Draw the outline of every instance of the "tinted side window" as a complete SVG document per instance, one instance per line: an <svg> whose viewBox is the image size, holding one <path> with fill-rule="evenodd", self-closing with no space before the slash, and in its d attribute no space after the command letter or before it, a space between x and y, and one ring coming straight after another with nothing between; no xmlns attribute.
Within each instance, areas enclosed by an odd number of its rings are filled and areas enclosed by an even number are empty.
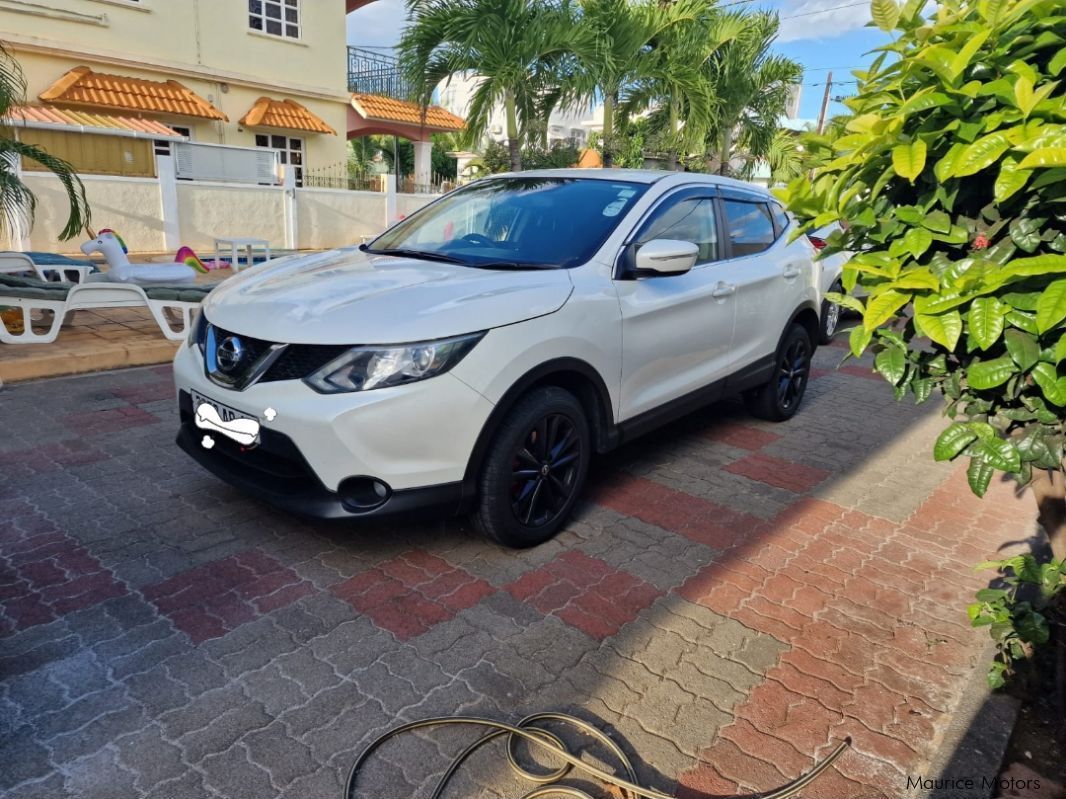
<svg viewBox="0 0 1066 799"><path fill-rule="evenodd" d="M724 200L723 205L725 212L727 226L732 244L732 257L741 257L756 254L769 248L776 238L773 222L767 204L732 200Z"/></svg>
<svg viewBox="0 0 1066 799"><path fill-rule="evenodd" d="M646 221L636 240L638 246L654 239L670 239L690 242L697 245L699 249L697 264L719 260L720 256L718 241L714 204L710 199L690 198L672 202L668 201L655 210L651 218Z"/></svg>

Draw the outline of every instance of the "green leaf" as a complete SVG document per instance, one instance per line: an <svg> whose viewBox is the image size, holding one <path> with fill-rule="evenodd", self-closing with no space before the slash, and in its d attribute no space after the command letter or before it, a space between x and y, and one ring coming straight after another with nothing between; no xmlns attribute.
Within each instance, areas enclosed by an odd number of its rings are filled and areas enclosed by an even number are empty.
<svg viewBox="0 0 1066 799"><path fill-rule="evenodd" d="M980 390L990 389L1003 384L1015 374L1017 368L1012 358L1008 356L1003 356L989 361L973 361L967 370L967 379L970 387Z"/></svg>
<svg viewBox="0 0 1066 799"><path fill-rule="evenodd" d="M1056 77L1066 66L1066 46L1058 51L1054 57L1050 61L1048 67L1049 74Z"/></svg>
<svg viewBox="0 0 1066 799"><path fill-rule="evenodd" d="M857 358L861 356L872 339L873 333L861 326L857 326L851 329L849 337L849 345L851 353Z"/></svg>
<svg viewBox="0 0 1066 799"><path fill-rule="evenodd" d="M916 313L914 318L916 324L927 337L949 350L954 350L962 333L963 325L961 315L957 310L939 314L930 314Z"/></svg>
<svg viewBox="0 0 1066 799"><path fill-rule="evenodd" d="M1040 362L1032 370L1031 375L1039 387L1045 399L1052 404L1061 407L1066 407L1066 378L1058 377L1057 368L1049 363Z"/></svg>
<svg viewBox="0 0 1066 799"><path fill-rule="evenodd" d="M900 8L895 0L872 0L871 5L871 16L875 24L883 31L888 32L894 30L899 19L900 13Z"/></svg>
<svg viewBox="0 0 1066 799"><path fill-rule="evenodd" d="M994 195L997 202L1002 202L1012 196L1024 187L1032 174L1032 170L1019 169L1017 160L1011 157L1005 157L1000 164L1000 171L995 183Z"/></svg>
<svg viewBox="0 0 1066 799"><path fill-rule="evenodd" d="M922 223L925 228L937 233L948 233L952 227L952 222L950 217L944 211L934 210L925 215L922 220Z"/></svg>
<svg viewBox="0 0 1066 799"><path fill-rule="evenodd" d="M1054 348L1054 353L1055 363L1057 364L1066 359L1066 334L1065 334L1059 338Z"/></svg>
<svg viewBox="0 0 1066 799"><path fill-rule="evenodd" d="M979 602L986 603L995 602L1008 596L1009 591L1003 589L985 588L977 591L974 596Z"/></svg>
<svg viewBox="0 0 1066 799"><path fill-rule="evenodd" d="M926 162L927 147L924 141L918 139L909 144L902 144L893 148L892 155L893 166L897 174L913 183L923 170Z"/></svg>
<svg viewBox="0 0 1066 799"><path fill-rule="evenodd" d="M906 369L906 357L903 351L893 346L880 351L875 358L875 369L892 384L896 385L904 376Z"/></svg>
<svg viewBox="0 0 1066 799"><path fill-rule="evenodd" d="M928 250L932 243L933 239L932 235L928 230L918 227L912 227L904 234L903 241L906 248L916 260Z"/></svg>
<svg viewBox="0 0 1066 799"><path fill-rule="evenodd" d="M1066 317L1066 279L1054 281L1046 287L1038 300L1036 312L1036 322L1039 332L1045 332L1051 329Z"/></svg>
<svg viewBox="0 0 1066 799"><path fill-rule="evenodd" d="M998 300L992 297L984 297L973 300L969 312L969 331L981 349L986 350L996 342L1003 333L1004 325L1004 313Z"/></svg>
<svg viewBox="0 0 1066 799"><path fill-rule="evenodd" d="M827 292L825 298L830 302L839 306L853 310L861 314L864 313L865 309L861 301L857 298L853 296L836 292Z"/></svg>
<svg viewBox="0 0 1066 799"><path fill-rule="evenodd" d="M970 37L967 42L953 59L950 66L952 74L956 77L960 75L968 66L976 53L988 38L992 31L989 29L985 29Z"/></svg>
<svg viewBox="0 0 1066 799"><path fill-rule="evenodd" d="M897 289L912 289L921 290L926 289L936 291L940 289L940 281L929 269L924 268L912 269L902 273L898 278L891 283L891 287ZM920 231L930 236L929 231ZM920 229L913 229L909 232L915 232Z"/></svg>
<svg viewBox="0 0 1066 799"><path fill-rule="evenodd" d="M1044 147L1034 150L1024 157L1018 166L1022 169L1028 169L1058 167L1066 167L1066 147Z"/></svg>
<svg viewBox="0 0 1066 799"><path fill-rule="evenodd" d="M949 461L958 456L963 450L977 439L977 435L964 423L954 422L941 432L934 446L934 460L939 461Z"/></svg>
<svg viewBox="0 0 1066 799"><path fill-rule="evenodd" d="M910 300L912 294L888 290L870 298L867 302L863 319L863 323L866 330L871 331L895 316L897 311Z"/></svg>
<svg viewBox="0 0 1066 799"><path fill-rule="evenodd" d="M980 138L965 148L959 157L953 176L960 177L972 175L988 167L996 161L1009 149L1011 145L1005 133L1000 130Z"/></svg>
<svg viewBox="0 0 1066 799"><path fill-rule="evenodd" d="M938 180L942 182L952 177L962 155L966 149L966 145L960 142L956 142L947 150L934 167L934 173ZM921 220L913 223L911 224L919 224Z"/></svg>
<svg viewBox="0 0 1066 799"><path fill-rule="evenodd" d="M1023 217L1012 222L1009 228L1011 238L1017 246L1025 252L1032 253L1036 251L1040 245L1041 239L1041 228L1043 223L1039 220L1029 217Z"/></svg>
<svg viewBox="0 0 1066 799"><path fill-rule="evenodd" d="M973 493L980 497L984 496L990 483L995 471L993 467L981 459L974 457L970 461L967 471L967 477L968 483Z"/></svg>
<svg viewBox="0 0 1066 799"><path fill-rule="evenodd" d="M1008 352L1021 371L1026 371L1036 364L1040 355L1040 348L1036 340L1030 335L1020 330L1014 329L1008 329L1003 335ZM1066 340L1065 335L1062 340Z"/></svg>
<svg viewBox="0 0 1066 799"><path fill-rule="evenodd" d="M995 469L1009 473L1018 472L1021 467L1020 453L1012 442L996 437L983 439L979 439L971 448L972 453L981 459L988 465Z"/></svg>

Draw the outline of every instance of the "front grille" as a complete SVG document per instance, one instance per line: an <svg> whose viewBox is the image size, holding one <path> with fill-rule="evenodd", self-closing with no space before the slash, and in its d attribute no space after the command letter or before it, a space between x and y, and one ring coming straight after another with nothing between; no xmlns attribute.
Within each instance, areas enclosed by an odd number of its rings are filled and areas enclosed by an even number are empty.
<svg viewBox="0 0 1066 799"><path fill-rule="evenodd" d="M238 373L225 375L227 382L232 380L234 389L241 390L257 382L269 382L304 379L351 348L347 345L325 345L293 344L285 345L279 356L257 380L251 373L259 360L273 346L272 342L225 330L212 324L213 339L216 345L230 336L237 336L245 350L242 369Z"/></svg>
<svg viewBox="0 0 1066 799"><path fill-rule="evenodd" d="M266 382L302 379L312 374L351 348L346 345L320 345L292 344L287 346L284 352L259 381Z"/></svg>

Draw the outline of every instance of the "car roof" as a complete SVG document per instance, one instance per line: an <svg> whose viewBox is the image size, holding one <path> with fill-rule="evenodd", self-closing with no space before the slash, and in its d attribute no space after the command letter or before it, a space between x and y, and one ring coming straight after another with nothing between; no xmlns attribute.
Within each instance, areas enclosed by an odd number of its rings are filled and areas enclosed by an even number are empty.
<svg viewBox="0 0 1066 799"><path fill-rule="evenodd" d="M487 179L503 177L544 177L636 182L648 184L652 184L668 179L675 185L700 184L712 184L732 187L749 192L754 192L767 197L773 196L765 187L723 176L692 172L680 172L660 170L605 168L564 168L560 169L540 169L491 175Z"/></svg>

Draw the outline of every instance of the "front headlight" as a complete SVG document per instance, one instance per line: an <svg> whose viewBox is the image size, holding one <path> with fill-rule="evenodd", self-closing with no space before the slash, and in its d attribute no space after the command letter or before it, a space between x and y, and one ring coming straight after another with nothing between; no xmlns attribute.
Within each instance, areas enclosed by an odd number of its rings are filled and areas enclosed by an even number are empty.
<svg viewBox="0 0 1066 799"><path fill-rule="evenodd" d="M306 378L305 382L318 392L328 394L371 390L418 381L444 373L459 363L484 335L484 331L477 333L432 341L392 346L358 346L349 350Z"/></svg>

